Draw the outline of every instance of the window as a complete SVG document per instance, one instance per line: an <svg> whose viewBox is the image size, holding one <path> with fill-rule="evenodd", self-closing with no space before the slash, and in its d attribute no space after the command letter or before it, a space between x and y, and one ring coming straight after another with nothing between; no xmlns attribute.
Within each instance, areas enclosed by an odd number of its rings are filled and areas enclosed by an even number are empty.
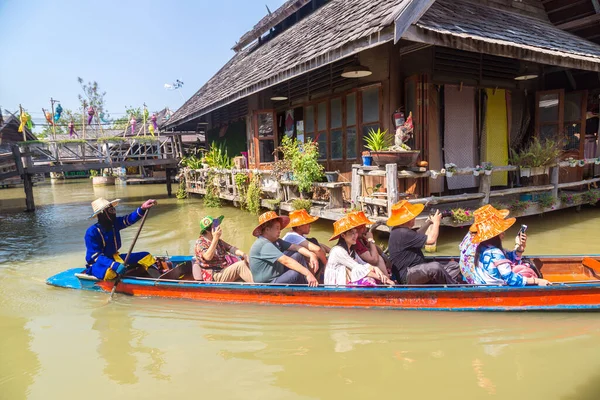
<svg viewBox="0 0 600 400"><path fill-rule="evenodd" d="M377 130L380 126L380 116L379 109L380 87L370 87L361 91L362 107L362 137L366 136L371 129ZM361 152L364 148L364 142L361 145Z"/></svg>
<svg viewBox="0 0 600 400"><path fill-rule="evenodd" d="M336 160L344 159L344 146L343 127L342 98L331 99L330 108L330 117L331 159Z"/></svg>
<svg viewBox="0 0 600 400"><path fill-rule="evenodd" d="M346 96L346 137L347 141L346 146L346 159L357 159L357 132L356 125L357 121L356 102L356 93L351 93Z"/></svg>
<svg viewBox="0 0 600 400"><path fill-rule="evenodd" d="M304 113L305 117L304 122L305 138L305 142L309 142L314 140L315 136L315 123L314 119L315 117L314 110L314 106L307 106Z"/></svg>
<svg viewBox="0 0 600 400"><path fill-rule="evenodd" d="M258 163L269 163L275 161L274 151L276 146L273 112L258 112L256 115L256 123L255 140L258 153Z"/></svg>
<svg viewBox="0 0 600 400"><path fill-rule="evenodd" d="M327 129L327 101L318 104L317 109L317 126L318 130L317 135L317 141L319 149L319 160L326 160L328 155L327 142L327 138L328 134Z"/></svg>

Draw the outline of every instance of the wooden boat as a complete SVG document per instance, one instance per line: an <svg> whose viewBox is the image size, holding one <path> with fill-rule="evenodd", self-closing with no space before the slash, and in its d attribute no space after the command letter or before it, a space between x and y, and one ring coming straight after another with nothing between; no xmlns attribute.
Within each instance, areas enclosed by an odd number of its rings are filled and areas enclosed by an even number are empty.
<svg viewBox="0 0 600 400"><path fill-rule="evenodd" d="M469 285L448 285L376 287L343 287L321 286L315 288L297 285L197 282L191 279L191 257L169 257L175 268L158 279L130 276L125 276L117 286L117 292L135 296L151 296L220 302L365 308L450 311L483 311L600 310L600 255L588 257L579 256L561 257L530 257L547 279L553 282L553 286L543 287L534 286L520 287ZM100 280L84 274L81 268L67 270L49 278L47 284L65 288L110 292L114 282ZM442 262L451 259L442 257L434 259Z"/></svg>

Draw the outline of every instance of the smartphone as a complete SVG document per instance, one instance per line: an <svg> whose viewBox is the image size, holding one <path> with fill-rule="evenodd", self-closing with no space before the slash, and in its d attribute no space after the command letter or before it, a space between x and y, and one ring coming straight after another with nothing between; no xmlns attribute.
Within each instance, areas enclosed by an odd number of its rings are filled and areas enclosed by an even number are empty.
<svg viewBox="0 0 600 400"><path fill-rule="evenodd" d="M218 227L219 226L221 221L217 218L218 219L214 219L212 225L212 230L215 231Z"/></svg>
<svg viewBox="0 0 600 400"><path fill-rule="evenodd" d="M523 224L522 226L521 224L521 227L519 231L519 235L522 234L523 234L527 231L528 227L528 226Z"/></svg>

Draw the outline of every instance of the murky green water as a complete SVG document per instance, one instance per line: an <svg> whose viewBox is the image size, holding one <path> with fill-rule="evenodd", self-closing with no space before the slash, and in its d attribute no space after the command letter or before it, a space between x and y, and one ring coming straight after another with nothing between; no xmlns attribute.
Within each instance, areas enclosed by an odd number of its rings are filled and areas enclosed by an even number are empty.
<svg viewBox="0 0 600 400"><path fill-rule="evenodd" d="M105 398L253 399L400 398L596 399L600 397L600 317L594 313L552 313L506 314L409 312L215 304L197 302L117 296L115 301L107 305L108 295L54 288L45 284L46 277L83 263L83 235L89 223L90 203L95 197L121 198L120 214L130 211L148 197L158 198L160 205L152 209L136 248L164 254L189 254L198 231L198 220L207 213L197 199L181 201L166 198L164 185L94 188L89 181L36 187L36 213L25 213L22 189L0 189L0 399ZM524 220L529 227L528 252L541 254L600 253L600 208L586 208L581 212L567 211ZM256 218L231 207L210 214L224 213L224 238L247 250L252 243L251 231ZM465 230L444 230L437 250L444 254L453 254ZM318 223L313 233L321 240L327 240L331 231L331 223ZM124 230L123 241L126 250L137 229Z"/></svg>

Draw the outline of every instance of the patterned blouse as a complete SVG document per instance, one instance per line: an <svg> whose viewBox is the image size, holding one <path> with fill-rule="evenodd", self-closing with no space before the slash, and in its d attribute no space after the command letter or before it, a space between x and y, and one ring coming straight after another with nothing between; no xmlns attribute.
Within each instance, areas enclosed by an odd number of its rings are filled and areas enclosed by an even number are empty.
<svg viewBox="0 0 600 400"><path fill-rule="evenodd" d="M475 270L475 264L474 259L477 248L477 244L473 244L472 241L473 236L469 231L459 246L460 254L459 266L462 274L467 283L472 284L476 283Z"/></svg>
<svg viewBox="0 0 600 400"><path fill-rule="evenodd" d="M514 272L512 268L514 264L519 264L521 258L513 251L504 253L501 249L489 245L481 249L479 257L478 265L475 269L475 283L480 284L519 286L525 286L527 282L526 278Z"/></svg>
<svg viewBox="0 0 600 400"><path fill-rule="evenodd" d="M202 256L208 249L212 242L204 236L200 236L197 240L195 246L195 261L202 269L202 274L205 281L212 281L212 274L215 272L219 272L220 270L229 266L227 258L228 254L235 254L236 248L220 239L217 245L215 251L211 260L207 261Z"/></svg>

